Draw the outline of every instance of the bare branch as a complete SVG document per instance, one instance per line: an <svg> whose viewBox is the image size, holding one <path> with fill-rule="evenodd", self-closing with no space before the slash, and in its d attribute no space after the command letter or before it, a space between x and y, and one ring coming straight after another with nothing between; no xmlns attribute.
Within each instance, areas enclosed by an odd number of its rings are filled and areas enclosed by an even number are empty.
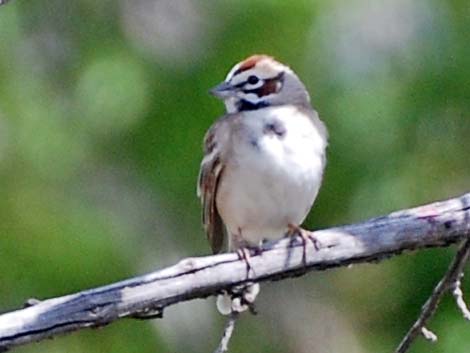
<svg viewBox="0 0 470 353"><path fill-rule="evenodd" d="M320 270L357 263L381 260L408 250L413 250L429 247L447 246L470 237L470 193L460 197L426 206L397 212L361 223L316 231L315 236L321 247L316 251L310 241L307 245L305 263L303 263L303 242L286 239L264 245L262 252L250 254L250 277L246 277L246 263L233 253L205 257L184 259L175 265L152 273L109 285L65 296L32 303L30 307L0 315L0 350L36 341L88 327L102 326L123 317L135 317L140 318L161 317L165 307L184 301L219 294L241 284L274 280L302 275L310 271Z"/></svg>
<svg viewBox="0 0 470 353"><path fill-rule="evenodd" d="M461 279L463 276L463 272L462 272L455 282L451 285L451 290L454 297L456 301L457 306L466 320L470 320L470 312L463 298L463 293L461 287Z"/></svg>
<svg viewBox="0 0 470 353"><path fill-rule="evenodd" d="M234 327L237 319L239 315L239 313L235 311L232 311L228 318L225 326L223 335L218 347L214 353L224 353L228 351L228 344L230 340L233 333Z"/></svg>
<svg viewBox="0 0 470 353"><path fill-rule="evenodd" d="M421 329L421 333L424 337L426 339L434 343L435 342L436 342L438 338L437 337L434 333L425 327L423 326Z"/></svg>
<svg viewBox="0 0 470 353"><path fill-rule="evenodd" d="M421 313L417 320L410 329L398 347L395 353L405 353L408 349L415 338L421 333L428 339L435 341L437 338L433 333L425 328L426 322L430 319L437 309L439 303L445 293L460 276L470 253L470 239L466 239L463 244L455 256L454 259L449 268L441 280L434 289L432 294L423 306Z"/></svg>

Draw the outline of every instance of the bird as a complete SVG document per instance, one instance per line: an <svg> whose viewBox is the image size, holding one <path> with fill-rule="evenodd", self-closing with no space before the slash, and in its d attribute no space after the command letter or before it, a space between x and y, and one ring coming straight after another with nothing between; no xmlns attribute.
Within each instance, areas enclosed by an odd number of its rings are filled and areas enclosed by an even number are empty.
<svg viewBox="0 0 470 353"><path fill-rule="evenodd" d="M305 237L306 231L300 227L312 207L320 188L326 163L326 150L328 143L328 130L312 106L310 96L304 84L291 68L264 54L255 54L234 65L222 83L213 88L210 92L225 103L226 113L209 128L204 138L203 149L204 154L200 168L196 192L202 203L202 222L213 254L235 251L245 254L244 249L259 247L264 241L280 239L287 234L297 233ZM260 287L253 286L248 292L253 291L252 297L256 297ZM218 310L227 313L234 308L229 305L229 309Z"/></svg>

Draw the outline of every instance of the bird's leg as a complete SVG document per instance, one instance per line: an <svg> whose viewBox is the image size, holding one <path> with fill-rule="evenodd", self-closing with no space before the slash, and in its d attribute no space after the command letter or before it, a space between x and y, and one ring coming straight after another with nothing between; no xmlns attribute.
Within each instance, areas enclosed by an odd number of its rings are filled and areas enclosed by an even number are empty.
<svg viewBox="0 0 470 353"><path fill-rule="evenodd" d="M254 270L250 262L251 257L260 255L263 252L260 244L256 246L244 239L242 233L242 228L238 227L237 231L230 234L228 246L228 251L235 251L239 259L245 262L246 266L246 282L232 288L217 297L217 307L220 313L227 315L234 312L242 312L248 310L255 315L256 311L254 302L259 292L259 283L247 282L250 277L250 269L254 274Z"/></svg>
<svg viewBox="0 0 470 353"><path fill-rule="evenodd" d="M288 227L287 236L291 237L296 236L300 236L302 243L303 247L302 260L303 264L306 265L306 255L307 241L311 241L315 249L315 250L319 250L319 241L313 236L313 232L304 229L297 225L292 224L288 224Z"/></svg>
<svg viewBox="0 0 470 353"><path fill-rule="evenodd" d="M227 291L223 291L217 298L217 307L220 313L224 315L228 315L232 312L242 312L249 309L252 314L256 314L256 310L254 304L254 302L259 291L259 283L247 282L249 283L244 283L237 286L233 287ZM251 255L249 247L244 246L236 249L236 253L239 259L244 261L246 265L246 280L249 280L250 274L250 270L253 270L250 261Z"/></svg>
<svg viewBox="0 0 470 353"><path fill-rule="evenodd" d="M246 265L246 274L247 280L249 277L249 273L251 269L252 271L252 267L250 263L251 254L250 253L250 249L247 247L243 247L238 249L237 248L236 252L239 258L239 259L244 261Z"/></svg>
<svg viewBox="0 0 470 353"><path fill-rule="evenodd" d="M242 234L242 230L239 226L238 233L232 234L231 241L231 248L234 249L235 247L239 259L245 261L246 265L246 275L249 280L249 272L253 269L250 262L251 255L251 251L253 251L254 256L260 255L262 253L262 249L260 245L254 245L249 243L243 238Z"/></svg>

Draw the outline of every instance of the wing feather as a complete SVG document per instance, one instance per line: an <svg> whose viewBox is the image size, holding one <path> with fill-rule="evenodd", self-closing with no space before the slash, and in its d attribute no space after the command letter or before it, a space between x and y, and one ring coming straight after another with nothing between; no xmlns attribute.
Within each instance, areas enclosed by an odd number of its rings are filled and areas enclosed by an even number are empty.
<svg viewBox="0 0 470 353"><path fill-rule="evenodd" d="M221 124L217 123L207 132L204 141L204 157L200 169L197 188L197 193L201 200L202 206L202 220L207 237L212 249L213 253L221 253L224 244L225 234L225 227L216 205L217 190L224 170L224 165L221 159L221 155L220 146L217 142L217 133Z"/></svg>

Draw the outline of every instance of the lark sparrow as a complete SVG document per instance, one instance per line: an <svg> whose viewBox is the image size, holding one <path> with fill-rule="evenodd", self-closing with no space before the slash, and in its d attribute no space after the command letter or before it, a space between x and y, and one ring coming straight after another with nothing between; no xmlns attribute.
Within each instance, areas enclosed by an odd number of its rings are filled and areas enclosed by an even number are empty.
<svg viewBox="0 0 470 353"><path fill-rule="evenodd" d="M304 85L290 68L265 55L254 55L235 65L228 74L224 82L215 87L211 92L225 103L227 114L214 123L205 136L204 145L204 157L201 164L197 191L202 203L203 224L213 252L232 251L251 246L258 246L264 240L282 238L290 227L297 227L301 225L311 208L319 190L326 161L325 152L327 145L327 130L310 103L310 97Z"/></svg>

